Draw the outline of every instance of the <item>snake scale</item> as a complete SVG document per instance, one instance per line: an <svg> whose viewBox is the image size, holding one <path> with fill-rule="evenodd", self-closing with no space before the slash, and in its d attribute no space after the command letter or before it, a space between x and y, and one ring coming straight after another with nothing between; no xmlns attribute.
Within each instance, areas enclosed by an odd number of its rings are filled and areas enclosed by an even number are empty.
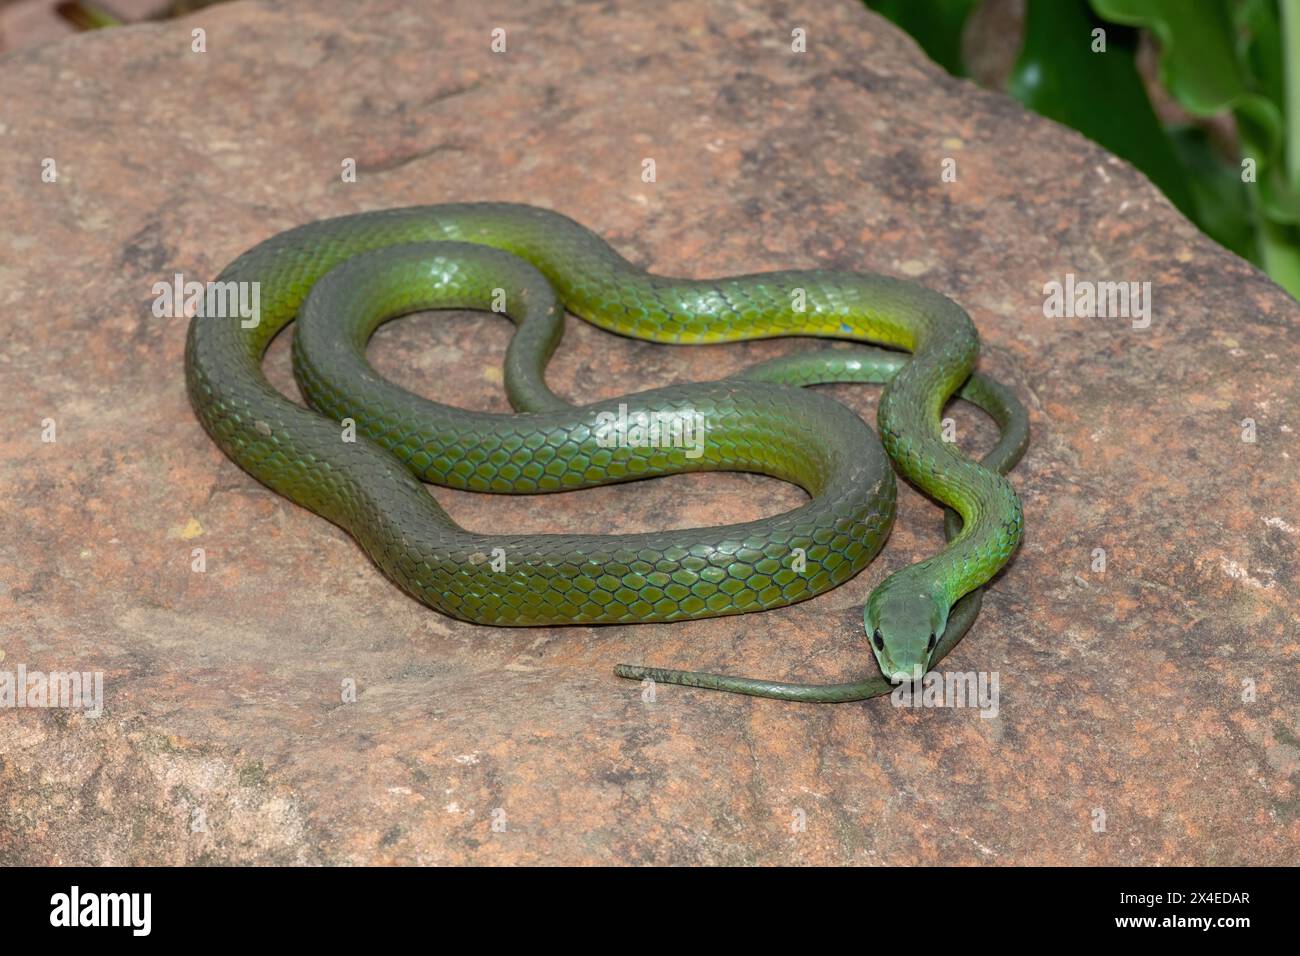
<svg viewBox="0 0 1300 956"><path fill-rule="evenodd" d="M979 610L981 586L1008 561L1023 535L1020 502L1004 476L1029 440L1025 411L1005 388L973 371L980 345L972 319L950 299L915 283L870 273L808 269L702 280L659 277L628 262L596 234L557 212L513 203L469 203L374 211L314 222L275 235L242 254L216 280L258 284L261 314L250 329L236 318L194 317L185 348L187 388L198 417L220 449L260 482L346 529L390 579L419 601L461 620L504 626L674 621L776 608L823 593L854 576L875 557L892 527L896 491L891 467L947 507L945 550L885 578L867 600L863 622L881 673L849 684L807 685L621 665L618 674L792 700L843 702L889 692L892 677L926 670L960 640ZM423 483L495 493L541 493L706 469L761 473L801 485L810 501L784 515L718 527L620 535L478 534L462 529L440 508ZM799 335L874 342L913 354L857 346L788 355L716 382L675 385L576 407L549 391L543 373L562 336L565 309L599 327L638 339L685 345ZM514 415L466 411L418 397L381 379L365 361L365 344L379 324L410 312L440 308L504 311L517 327L506 354L504 379ZM941 439L941 414L954 394L986 410L1003 430L998 445L978 464ZM292 402L271 386L260 367L267 345L294 318L293 370L310 409ZM855 413L829 397L795 386L848 381L885 383L878 410L879 441ZM614 421L663 425L662 431L612 426ZM355 438L338 422L353 421Z"/></svg>

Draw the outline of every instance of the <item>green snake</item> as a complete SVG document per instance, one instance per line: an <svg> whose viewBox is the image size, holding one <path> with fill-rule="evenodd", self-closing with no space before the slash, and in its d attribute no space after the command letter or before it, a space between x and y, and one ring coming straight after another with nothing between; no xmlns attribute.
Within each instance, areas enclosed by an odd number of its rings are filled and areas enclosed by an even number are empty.
<svg viewBox="0 0 1300 956"><path fill-rule="evenodd" d="M198 417L220 449L261 483L346 529L391 580L421 602L461 620L498 626L662 622L765 610L809 598L849 580L873 559L893 526L896 489L890 465L948 508L946 549L887 577L869 596L862 619L881 673L850 684L806 685L620 665L618 675L808 702L854 700L888 692L897 678L925 671L962 638L979 609L981 587L1010 559L1023 534L1021 503L1004 476L1028 444L1025 411L1005 388L973 372L980 344L972 320L955 302L918 284L877 274L826 270L785 271L705 280L660 277L630 264L595 233L557 213L523 204L469 203L381 210L314 222L273 236L236 258L216 282L259 284L257 324L210 316L191 319L186 348L186 384ZM747 523L667 532L610 535L480 534L460 529L438 505L423 483L494 493L550 492L708 469L761 473L802 486L810 501L785 514ZM674 385L575 407L548 389L543 373L561 338L565 309L597 326L630 337L668 343L711 343L796 335L871 341L913 354L855 347L786 356L717 382ZM365 344L379 324L402 315L438 307L503 311L517 326L505 356L505 385L514 415L467 411L420 398L381 379L365 361ZM1003 429L998 446L977 464L942 439L940 415L955 393L988 411ZM293 369L310 409L292 402L268 383L261 366L273 336L297 317ZM855 413L827 396L793 386L845 381L884 382L878 413L879 441Z"/></svg>

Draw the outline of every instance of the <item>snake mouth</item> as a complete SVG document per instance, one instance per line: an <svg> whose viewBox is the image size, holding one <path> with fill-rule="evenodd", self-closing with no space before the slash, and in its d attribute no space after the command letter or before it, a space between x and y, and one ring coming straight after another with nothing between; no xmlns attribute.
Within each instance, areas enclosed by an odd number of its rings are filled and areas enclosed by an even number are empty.
<svg viewBox="0 0 1300 956"><path fill-rule="evenodd" d="M906 676L895 663L887 651L882 649L877 651L876 656L878 665L883 675L893 683L898 683L899 675Z"/></svg>
<svg viewBox="0 0 1300 956"><path fill-rule="evenodd" d="M928 662L919 659L911 662L897 662L887 650L877 652L877 661L884 676L894 685L918 680L928 671Z"/></svg>

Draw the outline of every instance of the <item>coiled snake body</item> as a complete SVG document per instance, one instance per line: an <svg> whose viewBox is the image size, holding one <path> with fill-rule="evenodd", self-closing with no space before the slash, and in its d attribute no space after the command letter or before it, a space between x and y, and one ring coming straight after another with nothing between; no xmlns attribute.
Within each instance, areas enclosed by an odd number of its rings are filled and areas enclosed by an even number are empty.
<svg viewBox="0 0 1300 956"><path fill-rule="evenodd" d="M916 284L864 272L790 271L708 280L669 279L635 268L592 232L558 213L523 205L478 203L377 211L316 222L273 236L236 259L217 281L259 283L260 321L248 329L236 318L194 317L185 352L188 390L198 416L217 444L241 467L276 491L347 529L392 581L429 606L470 622L504 625L670 621L775 608L819 594L857 574L878 552L893 523L895 490L892 472L873 434L853 412L828 397L791 386L844 381L887 382L877 413L883 446L901 474L948 507L949 544L941 553L889 576L870 596L863 617L882 674L846 685L801 685L620 665L619 674L797 700L853 700L889 691L889 676L923 671L958 642L978 611L979 589L1009 558L1022 537L1021 505L1004 477L1028 442L1024 410L1002 386L972 373L979 341L969 316L949 299ZM795 482L811 501L783 515L741 524L670 532L616 535L483 535L458 528L421 483L500 493L547 492L696 470L747 470ZM565 309L609 331L664 343L701 343L796 335L875 341L913 354L858 348L797 354L759 365L723 381L666 387L575 408L546 387L543 371L561 336ZM365 362L364 347L376 327L388 319L427 308L502 308L517 325L505 361L505 385L516 414L473 413L420 398L382 380ZM940 439L941 410L957 390L995 417L1004 432L998 446L978 465ZM267 382L260 364L269 341L296 316L294 371L313 412L288 400ZM613 428L611 421L656 422L665 427L657 433ZM358 440L349 441L336 420L354 419ZM697 442L665 441L690 432Z"/></svg>

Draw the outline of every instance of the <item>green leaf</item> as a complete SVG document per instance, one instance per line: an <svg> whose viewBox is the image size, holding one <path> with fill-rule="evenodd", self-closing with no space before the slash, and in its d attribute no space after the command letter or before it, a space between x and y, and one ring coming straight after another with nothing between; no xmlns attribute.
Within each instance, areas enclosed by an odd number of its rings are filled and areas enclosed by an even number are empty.
<svg viewBox="0 0 1300 956"><path fill-rule="evenodd" d="M1226 163L1216 154L1205 130L1200 127L1189 125L1170 129L1169 134L1177 152L1187 170L1200 215L1199 227L1217 242L1244 258L1260 263L1260 255L1256 247L1254 220L1246 187L1234 167Z"/></svg>
<svg viewBox="0 0 1300 956"><path fill-rule="evenodd" d="M1285 105L1285 63L1276 0L1243 0L1234 7L1238 40L1238 54L1249 77L1250 85L1279 107Z"/></svg>
<svg viewBox="0 0 1300 956"><path fill-rule="evenodd" d="M867 6L890 20L910 34L918 43L930 58L954 75L962 76L966 74L961 52L961 40L965 21L981 0L866 0Z"/></svg>
<svg viewBox="0 0 1300 956"><path fill-rule="evenodd" d="M1025 43L1008 83L1008 92L1035 111L1070 126L1137 166L1187 217L1200 222L1193 190L1173 145L1154 112L1135 64L1136 31L1106 26L1105 52L1093 52L1093 30L1103 25L1092 19L1085 0L1026 0Z"/></svg>
<svg viewBox="0 0 1300 956"><path fill-rule="evenodd" d="M1293 297L1300 298L1300 235L1295 226L1282 225L1265 219L1260 224L1260 243L1263 268L1273 280L1291 293Z"/></svg>
<svg viewBox="0 0 1300 956"><path fill-rule="evenodd" d="M1244 74L1235 51L1236 35L1228 0L1092 0L1092 6L1097 15L1111 22L1148 28L1158 37L1162 45L1161 70L1162 82L1188 111L1199 116L1213 115L1227 109L1235 98L1247 92Z"/></svg>
<svg viewBox="0 0 1300 956"><path fill-rule="evenodd" d="M1288 182L1285 169L1285 132L1283 92L1284 64L1275 6L1256 3L1240 6L1230 0L1091 0L1094 11L1106 20L1149 29L1161 42L1161 75L1163 84L1186 110L1196 116L1214 116L1231 110L1237 119L1242 156L1255 159L1260 211L1277 222L1291 224L1300 222L1300 198ZM1255 76L1260 82L1261 93L1251 87ZM1239 30L1249 31L1239 40Z"/></svg>

